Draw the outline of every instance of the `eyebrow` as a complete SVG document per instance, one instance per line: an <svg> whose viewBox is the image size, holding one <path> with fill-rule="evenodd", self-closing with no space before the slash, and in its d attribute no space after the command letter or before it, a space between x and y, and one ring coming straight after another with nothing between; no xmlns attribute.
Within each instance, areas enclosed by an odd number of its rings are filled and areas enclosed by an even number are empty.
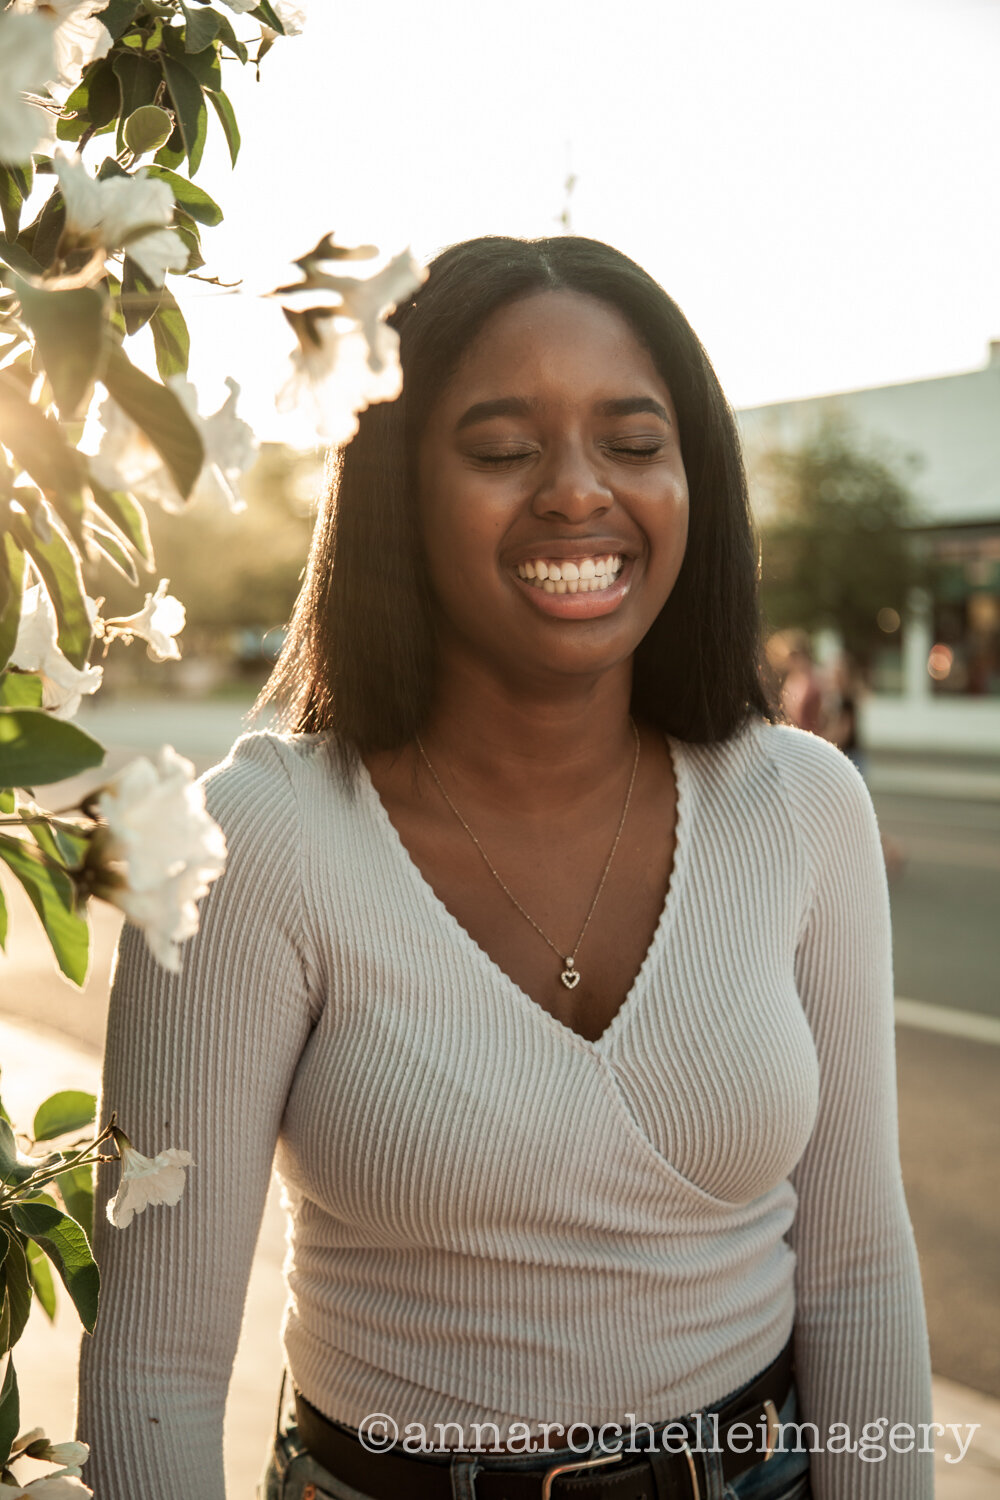
<svg viewBox="0 0 1000 1500"><path fill-rule="evenodd" d="M497 417L530 415L537 404L516 396L474 403L465 411L456 424L456 431L461 431L468 427ZM662 404L650 397L639 396L613 399L600 403L596 409L601 416L620 417L638 414L653 414L669 425L671 420L668 412Z"/></svg>

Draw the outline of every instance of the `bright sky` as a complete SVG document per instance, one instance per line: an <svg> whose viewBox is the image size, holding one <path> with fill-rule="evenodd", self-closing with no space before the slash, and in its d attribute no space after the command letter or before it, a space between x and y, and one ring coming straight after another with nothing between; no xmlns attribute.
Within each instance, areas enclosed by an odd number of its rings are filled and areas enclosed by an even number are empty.
<svg viewBox="0 0 1000 1500"><path fill-rule="evenodd" d="M234 175L212 153L198 179L219 197L228 222L204 236L210 267L272 286L287 275L286 261L333 228L342 242L373 240L389 252L409 244L423 258L449 242L492 231L532 236L557 232L568 170L578 178L571 200L572 230L612 242L645 266L680 303L708 349L731 400L741 406L977 368L1000 329L1000 9L992 0L508 0L499 5L457 0L313 0L305 34L279 43L264 61L260 86L233 64L231 91L243 129L244 152ZM264 437L282 436L269 413L289 339L277 307L240 296L188 304L199 355L192 372L207 385L231 372L246 386L246 410Z"/></svg>

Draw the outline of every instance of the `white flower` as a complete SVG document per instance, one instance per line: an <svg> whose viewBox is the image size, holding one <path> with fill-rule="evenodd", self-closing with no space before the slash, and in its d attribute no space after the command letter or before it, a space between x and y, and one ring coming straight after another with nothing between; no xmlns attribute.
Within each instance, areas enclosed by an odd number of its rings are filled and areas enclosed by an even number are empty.
<svg viewBox="0 0 1000 1500"><path fill-rule="evenodd" d="M240 387L231 377L226 380L230 393L220 410L205 419L198 414L196 387L179 374L168 378L165 385L176 394L202 436L205 452L204 462L189 501L223 502L234 514L246 509L236 482L253 464L259 446L249 425L235 414ZM105 429L97 456L90 462L95 478L109 488L127 490L145 499L154 500L170 513L181 513L186 505L162 459L138 426L109 398L100 408L99 417Z"/></svg>
<svg viewBox="0 0 1000 1500"><path fill-rule="evenodd" d="M73 1467L77 1469L87 1461L91 1452L88 1444L76 1441L67 1441L60 1443L49 1444L44 1451L34 1455L44 1461Z"/></svg>
<svg viewBox="0 0 1000 1500"><path fill-rule="evenodd" d="M175 973L181 969L179 944L198 931L197 902L224 870L226 855L225 835L207 813L203 788L193 782L194 766L168 746L161 749L154 763L143 757L131 763L107 784L97 799L97 807L106 824L93 837L88 861L95 875L95 893L119 907L132 922L144 929L151 951L163 966Z"/></svg>
<svg viewBox="0 0 1000 1500"><path fill-rule="evenodd" d="M67 85L74 87L79 82L85 67L95 59L106 55L112 44L111 34L97 18L98 13L106 9L106 0L17 0L14 9L22 13L36 15L48 23L54 39L56 75Z"/></svg>
<svg viewBox="0 0 1000 1500"><path fill-rule="evenodd" d="M319 434L334 443L347 442L357 429L356 414L375 401L395 400L403 387L398 358L399 335L382 321L386 314L425 279L426 273L406 250L373 276L362 278L328 275L310 267L308 287L334 293L340 300L335 308L313 308L304 312L285 312L299 339L299 348L291 354L292 374L278 396L279 409L288 410L304 398L313 402Z"/></svg>
<svg viewBox="0 0 1000 1500"><path fill-rule="evenodd" d="M182 271L187 267L188 253L179 235L167 227L174 211L174 198L166 182L146 177L146 168L129 175L115 175L103 180L92 177L81 161L69 159L60 153L54 157L53 166L59 180L66 211L65 235L80 248L103 249L108 253L124 249L154 285L163 286L166 270Z"/></svg>
<svg viewBox="0 0 1000 1500"><path fill-rule="evenodd" d="M147 642L152 659L159 661L180 659L180 652L174 637L184 629L186 614L184 606L175 596L167 594L169 580L161 580L154 594L146 594L143 609L132 616L114 618L104 622L104 639L113 639L118 636L139 637Z"/></svg>
<svg viewBox="0 0 1000 1500"><path fill-rule="evenodd" d="M23 671L36 673L41 677L43 693L42 706L57 718L70 719L79 709L82 695L96 692L102 681L103 671L101 667L87 666L81 669L74 668L57 646L58 623L55 612L46 592L38 583L25 590L18 633L10 665ZM93 615L94 605L88 599L88 611Z"/></svg>
<svg viewBox="0 0 1000 1500"><path fill-rule="evenodd" d="M2 1500L82 1500L82 1497L93 1497L93 1491L81 1482L81 1478L68 1474L57 1474L39 1478L31 1481L25 1486L16 1485L11 1486L5 1485L0 1493Z"/></svg>
<svg viewBox="0 0 1000 1500"><path fill-rule="evenodd" d="M283 25L285 36L300 36L306 23L306 17L304 8L287 0L277 0L273 7ZM276 38L277 34L270 27L262 26L263 35Z"/></svg>
<svg viewBox="0 0 1000 1500"><path fill-rule="evenodd" d="M19 15L8 12L0 13L0 160L16 166L27 163L33 153L51 147L55 138L55 122L53 114L23 98L24 91L40 93L56 74L55 47L52 28L36 15Z"/></svg>
<svg viewBox="0 0 1000 1500"><path fill-rule="evenodd" d="M107 1205L107 1217L115 1227L126 1228L136 1214L142 1212L151 1204L177 1205L186 1185L185 1169L193 1164L191 1153L170 1147L151 1159L138 1152L120 1131L115 1130L115 1136L123 1166L122 1174L117 1192Z"/></svg>

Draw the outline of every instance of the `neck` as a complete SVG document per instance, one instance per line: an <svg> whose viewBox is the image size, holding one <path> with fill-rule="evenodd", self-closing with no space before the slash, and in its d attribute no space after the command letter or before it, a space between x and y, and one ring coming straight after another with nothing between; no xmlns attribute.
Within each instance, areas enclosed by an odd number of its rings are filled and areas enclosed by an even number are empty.
<svg viewBox="0 0 1000 1500"><path fill-rule="evenodd" d="M454 662L439 680L431 714L420 739L439 772L447 768L460 775L462 782L491 800L517 808L522 815L537 811L550 817L560 807L575 805L590 793L600 792L634 755L634 740L629 720L631 663L592 679L563 679L542 685L513 684Z"/></svg>

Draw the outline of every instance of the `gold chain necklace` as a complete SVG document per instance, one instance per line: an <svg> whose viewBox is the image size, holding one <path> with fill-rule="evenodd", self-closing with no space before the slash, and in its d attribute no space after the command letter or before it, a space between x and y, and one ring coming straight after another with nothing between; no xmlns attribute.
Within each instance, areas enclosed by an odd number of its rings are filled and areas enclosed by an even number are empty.
<svg viewBox="0 0 1000 1500"><path fill-rule="evenodd" d="M572 990L579 982L581 976L575 960L605 885L624 827L632 796L640 755L640 737L634 721L630 716L629 721L635 741L635 751L628 789L616 834L596 891L572 952L564 958L558 946L553 942L512 893L490 860L480 841L447 792L427 754L419 736L414 737L418 750L444 800L471 839L495 881L513 905L564 963L560 978L566 988Z"/></svg>

